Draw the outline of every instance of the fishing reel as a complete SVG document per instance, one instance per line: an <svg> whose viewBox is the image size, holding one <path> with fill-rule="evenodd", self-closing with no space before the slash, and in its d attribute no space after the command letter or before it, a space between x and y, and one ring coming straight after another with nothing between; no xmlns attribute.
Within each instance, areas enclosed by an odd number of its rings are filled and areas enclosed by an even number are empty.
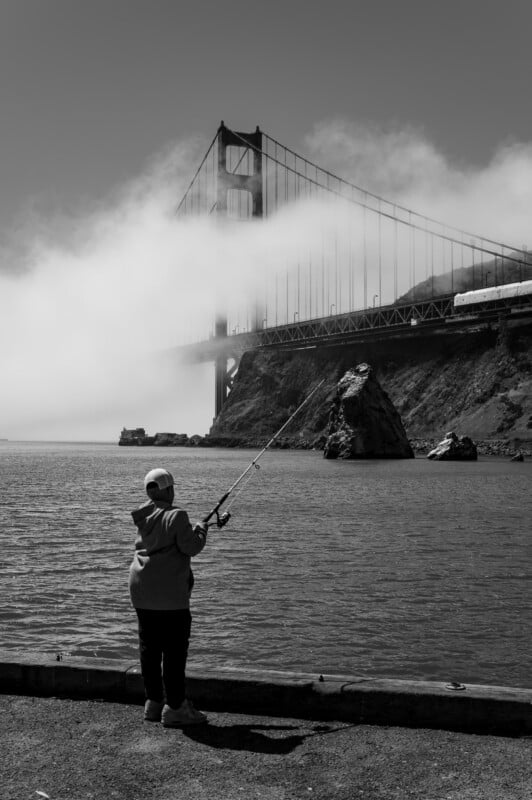
<svg viewBox="0 0 532 800"><path fill-rule="evenodd" d="M221 514L216 510L216 523L218 528L222 528L230 521L231 515L227 510Z"/></svg>

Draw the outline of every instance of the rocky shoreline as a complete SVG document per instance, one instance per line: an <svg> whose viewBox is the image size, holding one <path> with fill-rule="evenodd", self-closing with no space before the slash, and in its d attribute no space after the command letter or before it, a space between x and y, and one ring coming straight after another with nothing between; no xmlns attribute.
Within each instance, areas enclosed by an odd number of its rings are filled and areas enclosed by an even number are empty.
<svg viewBox="0 0 532 800"><path fill-rule="evenodd" d="M520 452L527 457L532 457L532 442L527 442L520 440L511 440L507 439L499 440L481 440L475 442L479 455L502 457L511 458ZM416 455L426 455L437 446L442 437L428 438L409 439L410 443Z"/></svg>
<svg viewBox="0 0 532 800"><path fill-rule="evenodd" d="M190 437L180 434L175 440L166 435L164 439L157 440L157 437L146 437L153 440L139 446L221 448L261 450L268 442L270 437L226 436L195 435ZM475 441L479 455L510 458L519 453L528 458L532 457L532 441L501 439ZM314 440L305 439L298 436L282 436L271 445L271 449L292 450L310 450L323 451L325 443L325 437L319 437ZM443 437L445 433L432 437L412 438L408 440L413 451L416 456L425 456L436 447Z"/></svg>
<svg viewBox="0 0 532 800"><path fill-rule="evenodd" d="M370 365L378 382L399 414L409 446L417 457L427 456L450 431L472 440L479 455L505 458L532 457L532 324L516 327L504 340L494 331L481 331L420 339L412 349L400 341L295 352L264 350L249 351L243 354L226 404L205 436L169 433L148 436L143 428L123 430L118 444L129 446L157 446L214 447L262 449L311 392L311 399L297 416L297 421L271 444L274 449L324 450L335 418L335 403L340 403L338 388L344 376L362 363ZM373 396L366 399L358 416L364 417L366 406L373 406L371 421L363 423L378 440L382 430L383 403L371 400ZM388 452L381 448L369 447L366 441L365 452L353 453L353 457L369 456L369 451ZM347 443L357 437L346 428L340 434ZM317 377L321 378L321 384L316 387Z"/></svg>

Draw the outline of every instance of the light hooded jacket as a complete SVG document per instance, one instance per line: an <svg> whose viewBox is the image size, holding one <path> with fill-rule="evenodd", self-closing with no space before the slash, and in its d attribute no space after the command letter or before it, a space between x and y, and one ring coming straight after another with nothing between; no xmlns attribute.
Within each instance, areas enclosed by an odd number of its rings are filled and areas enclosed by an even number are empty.
<svg viewBox="0 0 532 800"><path fill-rule="evenodd" d="M190 566L190 558L198 554L205 547L206 533L197 528L193 528L186 512L164 501L157 500L148 502L132 513L133 520L138 530L135 542L135 552L129 573L129 587L132 604L136 608L159 610L173 610L189 608L189 603L193 582L193 576Z"/></svg>

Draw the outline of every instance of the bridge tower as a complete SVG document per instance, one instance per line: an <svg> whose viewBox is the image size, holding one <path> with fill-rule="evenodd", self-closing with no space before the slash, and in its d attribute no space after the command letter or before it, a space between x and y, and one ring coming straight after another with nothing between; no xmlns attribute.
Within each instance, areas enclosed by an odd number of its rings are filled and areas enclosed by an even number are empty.
<svg viewBox="0 0 532 800"><path fill-rule="evenodd" d="M230 190L245 191L251 193L251 217L260 219L263 215L262 137L258 125L254 133L242 133L229 130L222 121L217 134L218 159L217 178L217 214L223 216L228 216L228 194ZM226 350L217 355L215 363L215 415L218 416L227 398L236 368L235 365L228 371L228 354ZM246 174L231 172L227 169L227 147L245 148L246 144L253 151L253 172ZM214 333L215 339L226 339L228 331L226 315L221 309L216 316ZM257 303L254 315L253 330L257 330L262 324L262 313Z"/></svg>

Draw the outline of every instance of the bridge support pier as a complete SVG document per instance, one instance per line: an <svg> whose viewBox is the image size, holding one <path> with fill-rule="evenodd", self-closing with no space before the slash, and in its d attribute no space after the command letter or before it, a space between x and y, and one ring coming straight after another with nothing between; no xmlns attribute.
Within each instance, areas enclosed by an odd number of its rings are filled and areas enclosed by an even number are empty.
<svg viewBox="0 0 532 800"><path fill-rule="evenodd" d="M218 416L226 400L228 394L227 371L227 358L224 356L217 356L215 363L215 417Z"/></svg>
<svg viewBox="0 0 532 800"><path fill-rule="evenodd" d="M217 417L222 409L231 390L235 374L237 372L239 360L232 356L228 359L227 354L217 356L215 363L215 416Z"/></svg>
<svg viewBox="0 0 532 800"><path fill-rule="evenodd" d="M217 193L217 213L220 217L228 214L228 191L245 191L251 195L251 216L261 218L263 213L262 138L262 134L258 126L253 133L232 132L222 122L218 130L217 144L218 148ZM218 416L229 394L238 365L239 359L226 351L215 358L215 414ZM241 149L247 147L253 151L253 170L250 175L227 170L227 147L236 147ZM215 339L227 339L227 317L219 313L215 325ZM252 323L252 330L258 330L262 327L263 309L257 301L255 309L255 318ZM234 360L232 365L228 367L228 359Z"/></svg>

